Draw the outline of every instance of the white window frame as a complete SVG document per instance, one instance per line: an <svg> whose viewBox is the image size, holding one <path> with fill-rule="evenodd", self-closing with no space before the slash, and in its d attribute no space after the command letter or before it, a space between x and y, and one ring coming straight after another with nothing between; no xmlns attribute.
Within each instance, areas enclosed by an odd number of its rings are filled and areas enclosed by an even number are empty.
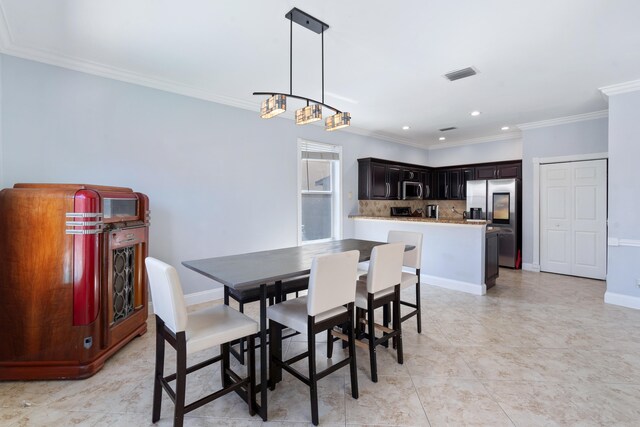
<svg viewBox="0 0 640 427"><path fill-rule="evenodd" d="M297 148L297 235L298 245L325 242L342 239L343 228L342 219L342 177L343 173L342 160L342 147L335 145L302 139L298 139ZM326 146L324 151L334 152L338 154L338 160L332 162L332 192L333 196L332 201L332 237L326 239L322 239L307 241L302 241L302 182L301 178L302 168L302 153L308 145L314 146ZM327 191L316 191L313 190L304 192L308 194L327 194Z"/></svg>

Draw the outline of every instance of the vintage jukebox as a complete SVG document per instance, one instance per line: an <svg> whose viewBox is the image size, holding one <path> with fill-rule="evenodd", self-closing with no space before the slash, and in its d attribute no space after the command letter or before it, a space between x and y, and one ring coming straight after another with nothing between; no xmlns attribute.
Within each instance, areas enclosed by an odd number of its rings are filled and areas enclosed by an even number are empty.
<svg viewBox="0 0 640 427"><path fill-rule="evenodd" d="M13 188L0 191L0 326L0 380L83 378L91 376L103 366L105 360L134 338L146 332L148 309L147 281L144 260L148 253L149 210L147 196L127 188L74 184L16 184Z"/></svg>

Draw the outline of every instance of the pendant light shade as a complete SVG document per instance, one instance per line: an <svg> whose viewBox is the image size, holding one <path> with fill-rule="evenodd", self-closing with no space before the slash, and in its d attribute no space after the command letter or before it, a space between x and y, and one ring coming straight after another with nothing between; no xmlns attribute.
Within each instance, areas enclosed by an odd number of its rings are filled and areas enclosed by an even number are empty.
<svg viewBox="0 0 640 427"><path fill-rule="evenodd" d="M277 92L272 91L264 92L254 92L253 95L270 95L268 99L262 102L260 114L262 118L271 118L286 111L286 97L306 101L307 106L300 109L296 110L295 115L296 124L301 125L311 123L322 119L322 107L329 109L337 113L327 118L325 130L331 131L346 127L350 125L350 113L341 111L329 105L324 103L324 33L329 27L329 25L306 13L296 8L294 8L284 16L290 21L290 66L289 93ZM298 95L293 94L292 88L293 60L293 22L309 30L321 35L322 43L321 57L322 65L322 97L320 101Z"/></svg>
<svg viewBox="0 0 640 427"><path fill-rule="evenodd" d="M325 121L325 130L328 131L335 131L335 130L350 126L350 112L341 112L343 113L338 113L334 115L327 117Z"/></svg>
<svg viewBox="0 0 640 427"><path fill-rule="evenodd" d="M296 110L295 119L297 125L302 125L314 122L322 119L322 113L321 106L317 104L313 104L300 109Z"/></svg>
<svg viewBox="0 0 640 427"><path fill-rule="evenodd" d="M286 112L286 99L285 95L277 94L272 96L266 100L262 102L261 107L261 117L266 119L271 118L282 113Z"/></svg>

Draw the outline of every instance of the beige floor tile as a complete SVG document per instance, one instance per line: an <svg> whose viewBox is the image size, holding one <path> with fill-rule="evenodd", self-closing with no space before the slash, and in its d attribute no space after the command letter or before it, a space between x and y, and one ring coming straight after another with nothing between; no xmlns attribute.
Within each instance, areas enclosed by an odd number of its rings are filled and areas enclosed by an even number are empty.
<svg viewBox="0 0 640 427"><path fill-rule="evenodd" d="M496 286L484 296L475 296L422 284L421 291L423 334L417 334L415 318L403 323L404 365L398 364L393 348L377 347L379 383L371 383L368 351L357 348L360 399L351 399L348 367L320 380L320 422L324 426L345 425L508 425L512 422L518 426L574 425L637 426L640 415L640 311L604 304L605 282L557 275L502 269ZM152 386L155 345L154 317L150 315L147 333L135 339L107 361L103 369L91 378L77 381L18 381L0 382L0 426L95 426L151 426ZM309 388L285 372L283 380L269 396L269 421L265 426L295 426L310 425ZM249 416L247 406L236 394L230 394L187 415L184 423L188 426L262 426L261 418ZM192 401L220 386L220 367L212 366L189 376L187 383L187 400ZM325 334L318 334L318 366L322 368L346 356L337 342L332 360L325 358ZM306 336L299 335L283 341L283 353L288 356L306 350ZM164 393L160 426L172 426L173 404ZM190 355L189 362L193 363L218 354L218 348ZM165 374L175 369L175 352L167 346ZM248 304L246 314L258 319L259 304ZM412 302L416 297L412 289L403 290L402 298ZM232 366L243 375L246 369L232 358ZM308 364L305 359L296 364L306 374ZM203 308L221 302L200 304ZM380 309L375 316L382 319Z"/></svg>
<svg viewBox="0 0 640 427"><path fill-rule="evenodd" d="M414 376L412 379L432 427L443 426L513 426L512 422L484 387L480 381L443 378L429 378Z"/></svg>
<svg viewBox="0 0 640 427"><path fill-rule="evenodd" d="M413 426L428 426L429 423L415 387L410 377L379 376L378 383L374 383L359 375L359 396L358 400L346 399L346 424Z"/></svg>

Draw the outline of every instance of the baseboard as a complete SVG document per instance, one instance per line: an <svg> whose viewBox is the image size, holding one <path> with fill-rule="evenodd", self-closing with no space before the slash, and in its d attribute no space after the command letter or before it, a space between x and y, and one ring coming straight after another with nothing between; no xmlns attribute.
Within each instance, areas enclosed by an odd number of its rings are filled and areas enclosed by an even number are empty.
<svg viewBox="0 0 640 427"><path fill-rule="evenodd" d="M604 301L605 303L615 305L636 309L640 309L640 297L621 294L610 292L605 292Z"/></svg>
<svg viewBox="0 0 640 427"><path fill-rule="evenodd" d="M531 263L523 263L522 265L522 269L526 271L536 272L540 272L540 265Z"/></svg>
<svg viewBox="0 0 640 427"><path fill-rule="evenodd" d="M486 295L486 284L481 285L472 283L443 278L441 277L421 274L421 283L440 287L453 290L460 291L476 295Z"/></svg>

